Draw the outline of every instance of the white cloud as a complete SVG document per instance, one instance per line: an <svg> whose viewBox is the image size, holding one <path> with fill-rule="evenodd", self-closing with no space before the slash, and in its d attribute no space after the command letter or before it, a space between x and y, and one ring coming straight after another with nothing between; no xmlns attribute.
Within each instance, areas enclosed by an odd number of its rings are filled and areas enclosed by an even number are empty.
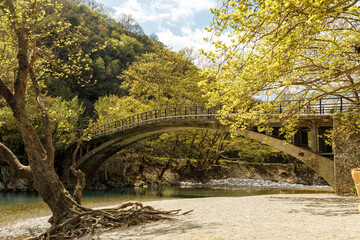
<svg viewBox="0 0 360 240"><path fill-rule="evenodd" d="M209 9L217 6L218 0L137 0L123 0L118 7L114 7L116 14L129 14L133 16L136 22L137 22L141 25L146 25L145 32L152 32L156 34L161 42L170 47L175 51L181 50L186 47L191 48L198 49L202 48L208 50L211 48L210 44L205 42L202 38L206 37L210 37L210 34L195 22L195 18L200 19L198 15L203 16L211 21L210 16Z"/></svg>
<svg viewBox="0 0 360 240"><path fill-rule="evenodd" d="M193 48L197 50L199 49L203 49L206 51L215 51L214 46L210 42L219 40L223 42L227 45L231 45L231 39L225 33L219 37L215 37L204 29L197 28L193 31L189 26L181 27L181 35L177 35L173 33L170 29L163 29L159 32L156 33L156 34L161 42L170 47L175 51L178 51L184 48ZM213 39L209 42L205 41L204 38Z"/></svg>
<svg viewBox="0 0 360 240"><path fill-rule="evenodd" d="M126 0L117 7L114 7L118 15L122 13L131 14L140 24L146 22L151 21L155 22L165 20L173 22L178 22L188 18L193 17L197 13L201 11L209 10L209 8L216 6L216 0L197 0L195 3L194 0L175 0L171 1L165 0Z"/></svg>
<svg viewBox="0 0 360 240"><path fill-rule="evenodd" d="M160 11L154 11L154 5L146 4L142 3L137 0L127 0L119 6L114 8L116 12L115 15L124 14L129 14L134 17L136 21L140 23L150 21L156 21L160 19L167 18L169 14L158 12ZM148 7L151 6L150 8Z"/></svg>
<svg viewBox="0 0 360 240"><path fill-rule="evenodd" d="M178 51L186 47L191 48L191 47L197 49L203 48L208 49L209 46L210 45L203 40L204 37L209 35L206 31L201 29L197 29L193 30L188 27L182 27L181 30L182 35L176 35L169 29L164 29L161 31L156 33L160 41L164 43L164 44L173 48L173 50Z"/></svg>
<svg viewBox="0 0 360 240"><path fill-rule="evenodd" d="M176 0L180 8L194 9L196 12L204 10L207 10L216 6L216 1L210 0L195 0L197 1L191 0Z"/></svg>

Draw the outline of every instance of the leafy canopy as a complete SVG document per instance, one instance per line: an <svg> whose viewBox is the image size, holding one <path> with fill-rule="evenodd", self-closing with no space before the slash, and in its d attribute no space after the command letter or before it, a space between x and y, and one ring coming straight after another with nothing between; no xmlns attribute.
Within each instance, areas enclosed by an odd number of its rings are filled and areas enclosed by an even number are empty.
<svg viewBox="0 0 360 240"><path fill-rule="evenodd" d="M54 146L56 150L67 148L72 141L76 140L78 136L77 133L79 129L84 126L78 126L85 108L79 103L77 96L68 102L60 97L54 98L47 96L44 97L50 120L51 118L51 128L54 141ZM20 148L21 137L17 130L17 125L10 108L5 105L4 101L0 97L0 141L1 141L11 146ZM33 96L28 94L26 100L26 107L28 116L42 139L44 138L43 131L43 127L41 121L41 114L37 108L36 100Z"/></svg>
<svg viewBox="0 0 360 240"><path fill-rule="evenodd" d="M216 81L206 85L211 104L225 103L226 107L222 113L226 114L236 109L239 114L235 118L237 126L246 127L250 122L265 123L268 116L259 116L259 113L273 113L281 103L288 99L296 100L294 104L290 104L279 117L290 119L286 124L293 123L299 113L306 105L325 97L340 97L353 104L353 116L359 115L359 101L360 84L359 74L360 66L360 32L359 5L357 0L325 0L321 1L305 0L239 0L235 1L223 0L222 8L212 9L214 16L213 20L207 30L214 32L214 37L224 35L228 36L228 41L213 40L215 51L205 53L206 56L218 64L218 68L207 72L218 76ZM351 124L360 126L359 118L354 117Z"/></svg>
<svg viewBox="0 0 360 240"><path fill-rule="evenodd" d="M204 80L199 69L179 54L170 51L166 49L159 48L153 53L147 53L143 55L136 61L130 65L128 69L124 71L120 77L123 81L121 88L127 91L132 96L142 102L154 108L158 108L189 105L200 105L204 100L197 82Z"/></svg>
<svg viewBox="0 0 360 240"><path fill-rule="evenodd" d="M67 144L75 139L75 129L79 129L78 122L84 109L78 101L78 97L73 97L66 101L59 97L53 98L46 96L45 87L45 81L50 78L65 82L70 78L75 78L80 84L84 84L89 80L86 76L88 75L89 61L88 56L82 50L80 46L82 41L80 29L73 26L62 17L63 6L61 2L46 0L28 1L20 0L13 3L6 1L0 1L0 78L14 94L19 103L24 102L24 109L41 139L45 137L44 125L42 121L43 114L39 110L38 100L43 94L44 98L44 106L47 110L51 121L49 125L56 149L65 148ZM4 103L6 99L0 96L0 140L9 145L17 146L21 139L20 134L15 130L19 127L8 104ZM19 61L20 52L28 57L28 63ZM25 85L19 90L14 90L21 84ZM22 64L27 65L26 70L21 69ZM20 70L24 71L23 75L19 74Z"/></svg>
<svg viewBox="0 0 360 240"><path fill-rule="evenodd" d="M120 98L115 95L110 95L108 96L100 97L94 104L95 111L97 115L97 123L99 126L114 122L134 115L143 112L152 110L150 107L142 103L138 100L130 96Z"/></svg>

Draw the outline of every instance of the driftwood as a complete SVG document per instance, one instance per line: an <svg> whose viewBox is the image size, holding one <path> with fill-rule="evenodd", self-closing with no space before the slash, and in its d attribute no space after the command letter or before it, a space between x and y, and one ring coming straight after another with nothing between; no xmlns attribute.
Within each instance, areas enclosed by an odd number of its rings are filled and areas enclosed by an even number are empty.
<svg viewBox="0 0 360 240"><path fill-rule="evenodd" d="M163 211L154 209L150 206L145 206L141 203L137 202L128 202L114 208L112 208L93 210L79 214L74 217L69 219L63 223L53 226L46 231L38 236L29 238L28 240L45 240L76 239L80 237L91 235L95 232L111 230L111 229L127 227L135 225L140 225L152 222L169 219L173 216L180 215L179 213L181 209L177 210ZM182 215L192 212L192 210L181 214Z"/></svg>

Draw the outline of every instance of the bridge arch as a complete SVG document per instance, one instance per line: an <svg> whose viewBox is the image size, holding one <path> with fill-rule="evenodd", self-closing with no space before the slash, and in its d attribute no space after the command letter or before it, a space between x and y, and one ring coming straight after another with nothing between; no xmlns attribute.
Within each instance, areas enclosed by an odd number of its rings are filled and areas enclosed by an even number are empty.
<svg viewBox="0 0 360 240"><path fill-rule="evenodd" d="M78 168L82 170L87 175L87 182L92 182L96 173L99 168L105 161L123 148L138 141L157 134L184 130L205 129L211 130L230 131L229 127L223 125L218 121L214 119L168 119L170 120L154 121L143 124L102 136L90 141L95 141L101 144L90 151L80 158L77 163ZM334 162L328 158L319 155L308 149L288 143L284 143L282 140L263 134L249 130L243 130L237 129L236 133L247 138L261 142L275 148L296 158L303 162L318 173L322 177L334 188Z"/></svg>

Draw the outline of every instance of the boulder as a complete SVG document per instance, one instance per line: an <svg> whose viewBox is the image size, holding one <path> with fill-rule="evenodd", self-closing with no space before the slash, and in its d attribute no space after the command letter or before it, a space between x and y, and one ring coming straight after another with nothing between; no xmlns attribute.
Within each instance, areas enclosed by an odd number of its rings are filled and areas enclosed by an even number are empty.
<svg viewBox="0 0 360 240"><path fill-rule="evenodd" d="M6 188L5 184L4 183L0 181L0 191L4 191Z"/></svg>
<svg viewBox="0 0 360 240"><path fill-rule="evenodd" d="M0 168L0 181L1 181L6 184L11 180L11 170L9 166L3 165Z"/></svg>
<svg viewBox="0 0 360 240"><path fill-rule="evenodd" d="M30 180L24 179L22 179L17 181L13 184L15 185L15 190L18 191L28 191L32 189L32 185Z"/></svg>

